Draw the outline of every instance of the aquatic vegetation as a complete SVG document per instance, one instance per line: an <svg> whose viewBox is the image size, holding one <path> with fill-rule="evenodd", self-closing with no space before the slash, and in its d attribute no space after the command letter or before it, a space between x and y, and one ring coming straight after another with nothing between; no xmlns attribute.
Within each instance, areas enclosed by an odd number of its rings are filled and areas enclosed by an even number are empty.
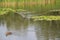
<svg viewBox="0 0 60 40"><path fill-rule="evenodd" d="M1 9L0 10L0 15L3 15L9 13L9 12L14 13L23 11L27 11L22 9L17 9L7 8L3 8Z"/></svg>
<svg viewBox="0 0 60 40"><path fill-rule="evenodd" d="M55 20L60 20L60 16L32 16L31 18L35 21L41 20L39 21L44 20L50 21Z"/></svg>

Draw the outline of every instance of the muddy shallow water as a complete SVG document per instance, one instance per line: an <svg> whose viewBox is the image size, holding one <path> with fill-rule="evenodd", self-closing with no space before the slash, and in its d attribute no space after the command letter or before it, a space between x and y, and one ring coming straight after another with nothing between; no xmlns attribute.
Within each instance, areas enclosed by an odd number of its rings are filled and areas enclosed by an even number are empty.
<svg viewBox="0 0 60 40"><path fill-rule="evenodd" d="M60 21L34 21L27 19L22 18L20 15L16 14L12 15L14 14L10 15L12 14L7 14L9 15L0 16L0 40L60 40ZM8 31L12 32L12 35L8 35L7 38L5 33Z"/></svg>

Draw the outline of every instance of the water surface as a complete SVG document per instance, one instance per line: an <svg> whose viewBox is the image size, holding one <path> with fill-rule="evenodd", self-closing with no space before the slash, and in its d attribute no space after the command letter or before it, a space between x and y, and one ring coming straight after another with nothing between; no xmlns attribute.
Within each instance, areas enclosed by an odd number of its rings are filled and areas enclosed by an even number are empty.
<svg viewBox="0 0 60 40"><path fill-rule="evenodd" d="M27 19L21 17L20 15L16 14L10 14L6 15L0 16L0 39L3 40L60 40L60 21L43 21L45 20L41 21L34 21ZM13 34L6 37L6 36L5 32L9 31L13 33Z"/></svg>

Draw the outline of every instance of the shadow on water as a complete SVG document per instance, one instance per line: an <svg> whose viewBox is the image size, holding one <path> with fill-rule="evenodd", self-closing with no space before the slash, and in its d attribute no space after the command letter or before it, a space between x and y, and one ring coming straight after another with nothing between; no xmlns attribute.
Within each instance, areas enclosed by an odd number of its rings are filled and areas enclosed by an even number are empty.
<svg viewBox="0 0 60 40"><path fill-rule="evenodd" d="M42 20L44 21L37 21L38 24L36 26L36 30L38 30L36 33L38 40L42 39L43 40L60 40L60 31L59 33L60 29L60 21L59 20L55 21L54 20L52 21L46 21Z"/></svg>
<svg viewBox="0 0 60 40"><path fill-rule="evenodd" d="M0 29L3 33L7 31L11 31L13 34L12 35L18 36L20 38L19 40L21 39L21 40L60 40L60 32L59 31L60 31L60 21L57 20L57 21L44 21L44 20L43 21L35 21L35 22L27 19L22 18L20 15L17 14L14 14L14 13L10 13L11 14L3 15L3 16L0 16ZM4 39L4 37L2 37ZM3 35L3 36L5 36ZM28 23L29 22L29 23ZM2 29L2 30L1 29ZM0 32L1 33L1 32ZM1 34L0 34L1 35ZM11 36L12 37L12 36Z"/></svg>

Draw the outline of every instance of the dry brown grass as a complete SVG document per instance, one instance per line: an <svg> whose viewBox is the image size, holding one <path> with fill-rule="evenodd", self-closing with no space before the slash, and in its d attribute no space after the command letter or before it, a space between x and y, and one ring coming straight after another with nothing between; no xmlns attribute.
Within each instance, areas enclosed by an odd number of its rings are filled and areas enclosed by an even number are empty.
<svg viewBox="0 0 60 40"><path fill-rule="evenodd" d="M0 2L0 6L4 7L8 7L13 6L11 7L16 7L17 3L18 5L19 6L30 5L30 6L39 4L37 5L41 5L40 4L44 5L48 3L44 3L46 2L44 1L40 2L17 2L19 3L13 2ZM54 1L51 1L51 3L49 1L48 4L50 4L54 4Z"/></svg>

